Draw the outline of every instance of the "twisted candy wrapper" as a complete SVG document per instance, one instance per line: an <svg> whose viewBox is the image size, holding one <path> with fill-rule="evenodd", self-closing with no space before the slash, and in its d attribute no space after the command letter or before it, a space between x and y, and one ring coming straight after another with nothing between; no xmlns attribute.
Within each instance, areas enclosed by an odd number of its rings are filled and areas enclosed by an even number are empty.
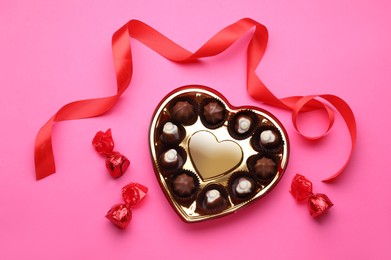
<svg viewBox="0 0 391 260"><path fill-rule="evenodd" d="M106 167L113 178L118 178L123 175L129 166L131 162L125 156L118 152L114 151L114 142L112 136L111 129L109 129L105 132L99 131L94 137L92 142L93 146L98 153L106 157Z"/></svg>
<svg viewBox="0 0 391 260"><path fill-rule="evenodd" d="M129 224L132 218L132 213L131 208L136 205L140 203L146 195L148 191L148 188L140 184L136 183L130 183L122 188L122 197L125 203L116 204L107 212L106 217L108 219L116 226L121 229L125 229Z"/></svg>
<svg viewBox="0 0 391 260"><path fill-rule="evenodd" d="M334 205L328 197L324 194L318 193L313 195L312 188L312 182L305 177L299 174L296 174L292 181L291 188L290 192L297 201L303 201L307 200L310 213L311 216L316 218L326 212Z"/></svg>

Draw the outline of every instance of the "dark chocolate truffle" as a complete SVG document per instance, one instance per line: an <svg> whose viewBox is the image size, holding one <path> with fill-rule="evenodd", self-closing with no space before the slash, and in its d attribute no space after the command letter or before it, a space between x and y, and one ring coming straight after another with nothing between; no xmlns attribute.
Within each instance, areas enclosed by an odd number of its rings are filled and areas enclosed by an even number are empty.
<svg viewBox="0 0 391 260"><path fill-rule="evenodd" d="M187 101L179 101L172 107L171 111L171 115L173 119L181 123L185 124L193 121L196 117L197 116L195 111L194 106Z"/></svg>
<svg viewBox="0 0 391 260"><path fill-rule="evenodd" d="M281 140L280 135L275 131L277 130L267 129L269 130L265 130L260 133L259 142L260 145L267 148L274 148L278 146L280 144Z"/></svg>
<svg viewBox="0 0 391 260"><path fill-rule="evenodd" d="M262 157L263 158L257 160L254 166L254 171L257 177L263 180L267 180L275 176L275 175L277 171L277 166L275 162L271 159L270 158Z"/></svg>
<svg viewBox="0 0 391 260"><path fill-rule="evenodd" d="M219 190L215 189L211 189L211 190L206 191L204 200L203 201L203 207L206 209L216 209L221 207L225 205L226 204L226 200L222 195Z"/></svg>
<svg viewBox="0 0 391 260"><path fill-rule="evenodd" d="M160 157L160 163L162 167L168 170L171 170L176 169L182 166L183 162L183 160L180 154L174 149L171 149L167 151Z"/></svg>
<svg viewBox="0 0 391 260"><path fill-rule="evenodd" d="M175 177L172 184L173 186L173 191L179 196L185 197L193 194L196 188L196 185L194 177L190 176L185 173L182 173Z"/></svg>
<svg viewBox="0 0 391 260"><path fill-rule="evenodd" d="M225 109L219 102L215 101L211 101L211 102L204 106L203 110L203 114L205 118L206 121L211 124L215 124L219 123L224 119L225 113Z"/></svg>
<svg viewBox="0 0 391 260"><path fill-rule="evenodd" d="M250 130L252 122L252 120L251 116L245 115L239 115L235 120L234 126L234 130L239 134L244 134Z"/></svg>
<svg viewBox="0 0 391 260"><path fill-rule="evenodd" d="M161 138L163 142L168 143L174 143L179 142L180 138L179 130L177 126L171 122L166 122L163 127L162 132Z"/></svg>

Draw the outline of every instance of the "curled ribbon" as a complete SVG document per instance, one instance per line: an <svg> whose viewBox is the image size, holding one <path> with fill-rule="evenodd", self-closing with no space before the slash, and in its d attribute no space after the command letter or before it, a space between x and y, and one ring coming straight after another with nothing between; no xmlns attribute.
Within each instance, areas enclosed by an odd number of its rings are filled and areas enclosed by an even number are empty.
<svg viewBox="0 0 391 260"><path fill-rule="evenodd" d="M250 96L259 101L272 106L291 110L293 124L299 134L308 139L318 139L325 135L332 126L334 121L334 111L329 105L321 101L323 99L333 106L341 115L348 128L351 139L351 148L348 159L336 173L323 181L330 181L336 178L346 166L354 149L356 141L356 123L354 115L347 103L339 97L327 94L323 95L295 96L279 99L262 83L255 71L266 49L268 38L268 32L265 26L249 18L244 18L226 27L211 38L194 53L183 48L143 22L136 20L131 20L114 33L112 39L112 50L117 82L117 91L116 95L100 98L81 100L67 104L58 110L42 127L37 135L35 145L35 158L36 176L38 180L47 177L55 172L55 164L51 139L53 123L61 121L93 117L102 115L113 107L130 84L133 70L130 38L136 39L162 56L174 62L191 62L201 58L214 56L223 52L244 35L255 27L254 31L247 49L247 90ZM326 111L329 117L329 127L322 135L315 137L304 136L297 127L297 115L303 111L312 111L317 109L322 109Z"/></svg>

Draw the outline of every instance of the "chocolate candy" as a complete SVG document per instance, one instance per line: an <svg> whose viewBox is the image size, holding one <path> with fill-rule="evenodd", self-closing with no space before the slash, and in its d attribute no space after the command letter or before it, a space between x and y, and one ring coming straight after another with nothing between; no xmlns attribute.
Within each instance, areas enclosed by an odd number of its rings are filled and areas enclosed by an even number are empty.
<svg viewBox="0 0 391 260"><path fill-rule="evenodd" d="M252 190L254 186L248 179L242 177L238 179L233 188L236 193L241 195L251 193Z"/></svg>
<svg viewBox="0 0 391 260"><path fill-rule="evenodd" d="M235 203L239 203L243 201L247 200L254 196L255 193L258 188L258 186L254 177L250 172L249 172L240 171L235 173L229 178L228 183L228 191L230 195L233 202Z"/></svg>
<svg viewBox="0 0 391 260"><path fill-rule="evenodd" d="M157 108L150 127L150 146L156 175L167 198L179 216L186 222L197 222L230 214L263 197L278 183L287 165L288 155L288 141L284 130L278 120L266 111L252 107L242 107L236 108L230 105L222 95L212 90L197 86L191 86L187 88L180 88L165 97ZM269 149L259 144L260 136L263 130L271 130L276 132L280 141L276 141L277 146ZM271 146L266 142L264 146Z"/></svg>
<svg viewBox="0 0 391 260"><path fill-rule="evenodd" d="M193 122L196 118L197 117L195 109L193 105L188 101L177 101L171 110L171 115L174 120L184 124L187 124Z"/></svg>
<svg viewBox="0 0 391 260"><path fill-rule="evenodd" d="M216 189L210 189L212 190L208 190L205 194L205 198L203 202L204 203L203 206L207 209L212 209L217 208L224 204L225 203L225 199L222 197L221 192Z"/></svg>
<svg viewBox="0 0 391 260"><path fill-rule="evenodd" d="M177 169L181 167L183 163L183 159L181 155L174 149L170 149L161 155L160 162L160 164L164 169L169 170Z"/></svg>
<svg viewBox="0 0 391 260"><path fill-rule="evenodd" d="M225 109L223 105L222 105L217 101L210 101L210 102L206 104L203 108L203 114L205 121L206 121L210 124L216 124L220 123L224 119L225 113Z"/></svg>
<svg viewBox="0 0 391 260"><path fill-rule="evenodd" d="M196 182L194 177L189 175L185 173L181 173L175 177L172 183L174 193L179 196L184 197L185 197L189 196L193 194L196 188Z"/></svg>
<svg viewBox="0 0 391 260"><path fill-rule="evenodd" d="M268 180L273 177L274 177L277 172L277 165L272 159L264 157L261 157L263 158L257 160L254 166L254 171L256 176L261 179L264 180Z"/></svg>
<svg viewBox="0 0 391 260"><path fill-rule="evenodd" d="M243 134L247 133L250 129L253 122L251 121L253 121L251 117L247 115L240 115L242 116L238 116L235 121L234 130L239 134Z"/></svg>
<svg viewBox="0 0 391 260"><path fill-rule="evenodd" d="M179 129L176 125L171 122L166 122L168 123L165 123L162 130L161 139L164 143L168 143L168 144L172 143L176 143L179 142L181 138Z"/></svg>
<svg viewBox="0 0 391 260"><path fill-rule="evenodd" d="M228 195L224 187L218 184L211 184L204 188L204 190L200 193L197 201L197 205L200 212L204 212L206 214L214 214L218 213L222 211L227 208L228 202Z"/></svg>
<svg viewBox="0 0 391 260"><path fill-rule="evenodd" d="M279 133L276 130L268 129L266 130L265 130L260 133L259 142L260 145L267 148L274 148L276 147L280 144L281 140Z"/></svg>
<svg viewBox="0 0 391 260"><path fill-rule="evenodd" d="M256 186L255 182L251 178L245 177L239 177L233 182L232 187L232 193L238 197L246 197L253 193L255 190Z"/></svg>

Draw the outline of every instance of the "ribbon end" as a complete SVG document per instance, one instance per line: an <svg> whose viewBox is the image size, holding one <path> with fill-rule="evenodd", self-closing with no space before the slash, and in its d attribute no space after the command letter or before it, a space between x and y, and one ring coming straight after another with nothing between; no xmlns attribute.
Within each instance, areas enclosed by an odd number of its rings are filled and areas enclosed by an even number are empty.
<svg viewBox="0 0 391 260"><path fill-rule="evenodd" d="M36 159L35 166L35 173L36 181L42 180L43 179L55 173L56 171L54 163L54 161L52 165L51 163L46 164L41 161L37 161Z"/></svg>
<svg viewBox="0 0 391 260"><path fill-rule="evenodd" d="M51 153L43 153L37 149L36 151L35 158L35 176L37 181L38 181L47 177L55 173L56 171L53 154Z"/></svg>

